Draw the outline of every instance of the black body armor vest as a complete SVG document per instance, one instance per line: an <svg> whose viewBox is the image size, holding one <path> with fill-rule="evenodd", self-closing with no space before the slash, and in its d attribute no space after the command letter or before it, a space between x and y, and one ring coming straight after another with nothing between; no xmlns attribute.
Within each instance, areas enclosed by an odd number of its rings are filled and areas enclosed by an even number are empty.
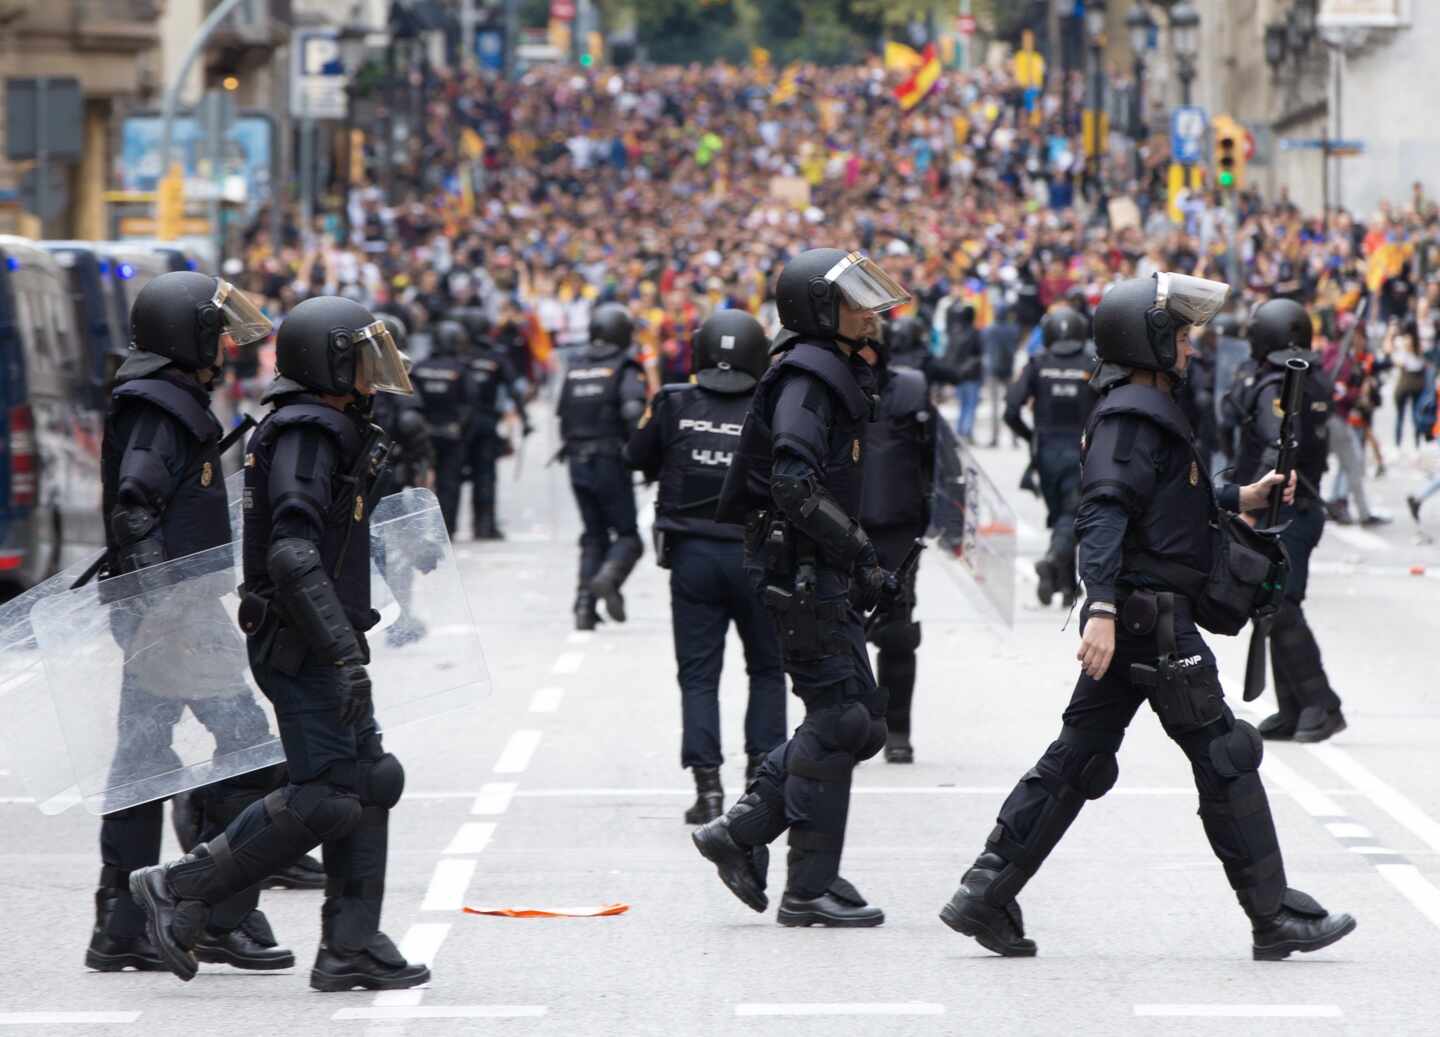
<svg viewBox="0 0 1440 1037"><path fill-rule="evenodd" d="M750 404L750 394L723 394L694 385L682 383L663 387L654 409L667 426L662 430L665 445L657 498L655 527L660 530L728 540L741 540L742 532L738 526L719 523L714 518L727 472L730 468Z"/></svg>
<svg viewBox="0 0 1440 1037"><path fill-rule="evenodd" d="M892 368L882 389L877 420L866 432L862 504L858 517L864 529L904 525L924 528L928 523L933 483L934 430L931 424L928 383L919 369Z"/></svg>
<svg viewBox="0 0 1440 1037"><path fill-rule="evenodd" d="M563 442L567 444L583 441L612 440L623 444L628 435L621 413L621 382L636 364L626 351L607 346L598 349L593 344L575 358L566 370L557 408Z"/></svg>
<svg viewBox="0 0 1440 1037"><path fill-rule="evenodd" d="M1278 435L1281 418L1278 410L1281 390L1285 375L1284 361L1293 356L1312 363L1304 385L1298 436L1300 447L1296 460L1297 479L1296 500L1314 500L1327 467L1329 450L1327 424L1333 404L1329 383L1324 375L1317 354L1299 351L1275 352L1236 387L1236 407L1240 432L1234 478L1243 485L1253 482L1269 471L1277 456Z"/></svg>
<svg viewBox="0 0 1440 1037"><path fill-rule="evenodd" d="M1035 430L1038 439L1056 438L1076 444L1098 400L1089 386L1089 380L1094 367L1094 359L1088 353L1083 342L1075 340L1062 340L1040 354L1033 362L1037 364L1034 410Z"/></svg>

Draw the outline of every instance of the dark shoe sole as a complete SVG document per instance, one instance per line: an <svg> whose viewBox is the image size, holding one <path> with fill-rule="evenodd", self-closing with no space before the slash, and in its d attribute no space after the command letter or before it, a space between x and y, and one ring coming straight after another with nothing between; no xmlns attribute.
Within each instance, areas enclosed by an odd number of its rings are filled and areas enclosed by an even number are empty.
<svg viewBox="0 0 1440 1037"><path fill-rule="evenodd" d="M145 878L149 868L133 870L129 877L129 887L133 898L145 912L149 936L167 969L184 982L192 980L198 971L198 963L193 955L186 952L160 931L158 920L159 906Z"/></svg>
<svg viewBox="0 0 1440 1037"><path fill-rule="evenodd" d="M1026 940L1023 944L1008 944L988 926L963 914L949 902L940 911L939 916L942 922L953 930L976 940L981 946L995 954L1007 957L1036 957L1037 948L1033 941Z"/></svg>
<svg viewBox="0 0 1440 1037"><path fill-rule="evenodd" d="M165 972L170 971L167 965L158 958L149 958L134 954L120 954L110 955L102 954L88 948L85 957L85 966L93 971L110 973L123 971L128 968L143 972Z"/></svg>
<svg viewBox="0 0 1440 1037"><path fill-rule="evenodd" d="M1302 743L1317 743L1325 740L1347 729L1348 725L1342 714L1337 716L1333 722L1329 721L1324 725L1317 729L1298 730L1294 733L1293 740Z"/></svg>
<svg viewBox="0 0 1440 1037"><path fill-rule="evenodd" d="M1302 941L1291 940L1263 947L1256 946L1252 947L1252 958L1257 961L1282 961L1292 953L1304 953L1316 951L1335 943L1353 931L1357 925L1356 919L1347 916L1347 922L1336 930L1316 940Z"/></svg>
<svg viewBox="0 0 1440 1037"><path fill-rule="evenodd" d="M258 958L244 957L219 947L208 948L198 944L194 952L198 962L228 965L238 969L250 971L272 971L293 968L296 962L293 953L288 952L281 956Z"/></svg>
<svg viewBox="0 0 1440 1037"><path fill-rule="evenodd" d="M884 753L884 757L887 763L898 764L914 764L914 755L913 750L908 749L902 750L894 750L886 749Z"/></svg>
<svg viewBox="0 0 1440 1037"><path fill-rule="evenodd" d="M721 862L712 857L699 837L699 831L692 832L692 841L698 850L705 859L716 865L719 876L724 885L745 905L758 913L764 913L768 908L768 897L762 892L756 892L737 880Z"/></svg>
<svg viewBox="0 0 1440 1037"><path fill-rule="evenodd" d="M777 913L777 924L786 927L807 927L817 925L828 928L867 928L881 926L885 920L883 912L871 917L858 917L847 915L835 916L813 911L794 911L781 907Z"/></svg>
<svg viewBox="0 0 1440 1037"><path fill-rule="evenodd" d="M712 808L707 806L697 808L698 804L685 811L684 820L686 824L698 826L717 819L723 815L723 808L718 805Z"/></svg>
<svg viewBox="0 0 1440 1037"><path fill-rule="evenodd" d="M619 623L625 622L627 618L624 600L620 590L607 583L597 583L591 583L591 592L603 602L608 617L613 621Z"/></svg>
<svg viewBox="0 0 1440 1037"><path fill-rule="evenodd" d="M1036 593L1038 599L1041 604L1048 607L1051 603L1054 594L1056 590L1056 580L1053 565L1046 561L1036 562L1034 567L1038 580Z"/></svg>
<svg viewBox="0 0 1440 1037"><path fill-rule="evenodd" d="M349 991L358 988L373 991L408 989L431 981L430 971L426 967L420 975L406 977L384 978L365 973L343 974L320 973L312 969L310 980L311 988L321 992L335 993Z"/></svg>

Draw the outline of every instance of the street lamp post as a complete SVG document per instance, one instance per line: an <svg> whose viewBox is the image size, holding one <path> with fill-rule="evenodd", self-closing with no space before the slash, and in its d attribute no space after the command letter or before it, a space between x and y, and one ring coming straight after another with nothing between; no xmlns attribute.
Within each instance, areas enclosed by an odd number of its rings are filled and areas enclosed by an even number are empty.
<svg viewBox="0 0 1440 1037"><path fill-rule="evenodd" d="M1107 5L1105 0L1089 0L1085 7L1085 26L1090 45L1092 70L1090 138L1087 142L1092 150L1092 174L1096 188L1100 187L1102 171L1102 143L1101 130L1103 122L1102 114L1104 110L1104 67L1102 51L1107 25Z"/></svg>
<svg viewBox="0 0 1440 1037"><path fill-rule="evenodd" d="M358 77L365 60L368 29L351 23L341 29L338 35L340 55L347 77L346 88L346 112L343 124L341 221L344 245L348 247L352 241L353 230L350 214L350 197L353 186L353 136L356 104L359 93Z"/></svg>
<svg viewBox="0 0 1440 1037"><path fill-rule="evenodd" d="M1170 14L1170 25L1172 37L1172 46L1176 57L1182 92L1182 105L1191 105L1191 86L1196 74L1195 63L1199 46L1198 32L1200 16L1192 4L1185 0L1173 8Z"/></svg>
<svg viewBox="0 0 1440 1037"><path fill-rule="evenodd" d="M1147 10L1143 6L1136 4L1125 18L1133 54L1134 91L1131 133L1135 143L1134 159L1135 177L1138 189L1143 180L1144 170L1142 146L1148 135L1144 91L1146 69L1145 54L1154 24Z"/></svg>

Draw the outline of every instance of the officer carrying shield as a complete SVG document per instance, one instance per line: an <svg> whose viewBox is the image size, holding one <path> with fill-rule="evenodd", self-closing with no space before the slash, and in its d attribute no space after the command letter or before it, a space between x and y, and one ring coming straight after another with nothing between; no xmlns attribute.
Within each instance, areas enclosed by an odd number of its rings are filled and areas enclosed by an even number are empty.
<svg viewBox="0 0 1440 1037"><path fill-rule="evenodd" d="M467 361L463 354L468 350L469 336L462 325L453 320L441 320L433 327L431 335L431 356L414 365L411 373L413 382L418 388L433 447L435 471L434 488L448 532L453 539L457 532L459 502L466 461L466 440L474 407L473 395Z"/></svg>
<svg viewBox="0 0 1440 1037"><path fill-rule="evenodd" d="M499 428L506 400L516 409L525 437L533 432L526 412L523 386L505 354L491 338L491 320L480 307L465 307L451 313L465 327L470 339L470 349L466 355L473 405L466 445L466 456L472 491L473 538L479 540L504 539L496 519L497 496L496 464L508 445Z"/></svg>
<svg viewBox="0 0 1440 1037"><path fill-rule="evenodd" d="M905 326L915 318L903 318L890 327L899 333L892 339L887 333L884 363L878 368L880 395L877 420L867 428L860 523L875 546L882 567L892 571L898 568L915 540L925 535L931 516L939 416L931 401L927 376L919 369L904 362L922 362L928 355L912 349L896 354L895 347L905 348L914 333ZM867 637L877 648L876 673L878 684L888 692L887 739L883 756L888 763L907 764L915 761L911 739L911 708L917 669L917 650L921 642L921 625L915 619L917 569L912 569L901 582L898 598Z"/></svg>
<svg viewBox="0 0 1440 1037"><path fill-rule="evenodd" d="M627 618L621 588L644 551L639 535L633 486L621 454L645 409L646 387L643 369L631 353L633 322L625 307L609 302L594 309L589 323L590 344L575 352L563 377L557 409L571 486L582 521L578 585L574 611L576 629L589 630L597 625L596 600L604 600L608 618L621 623Z"/></svg>
<svg viewBox="0 0 1440 1037"><path fill-rule="evenodd" d="M1239 431L1235 478L1253 479L1276 466L1281 426L1281 389L1288 360L1301 359L1311 364L1304 385L1298 433L1297 484L1294 505L1282 506L1279 518L1290 564L1284 596L1271 627L1270 648L1279 710L1259 724L1260 735L1268 739L1319 742L1346 728L1340 698L1331 687L1321 659L1319 647L1303 611L1311 554L1323 536L1326 514L1319 490L1328 462L1327 424L1332 405L1332 387L1323 374L1320 358L1310 350L1314 326L1303 306L1290 299L1273 299L1256 308L1248 331L1256 366L1233 386L1225 402L1227 412L1236 415ZM1222 490L1220 506L1239 511L1239 502Z"/></svg>
<svg viewBox="0 0 1440 1037"><path fill-rule="evenodd" d="M102 445L103 513L106 519L107 575L117 577L231 542L228 497L221 469L221 427L212 411L210 394L224 365L226 337L243 346L264 339L271 323L234 286L213 276L185 271L162 274L140 291L131 314L132 351L117 373ZM145 932L145 915L129 891L130 874L159 862L163 827L163 799L104 815L100 836L102 867L96 898L97 919L85 957L86 966L101 971L164 970L160 954ZM181 765L171 746L172 731L187 706L214 736L219 756L267 739L268 719L248 691L234 697L184 700L153 695L127 671L122 676L120 724L111 785L125 784L127 771L164 756ZM293 967L294 953L278 945L264 916L257 908L258 886L217 902L205 926L195 931L194 952L197 959L255 971ZM212 834L269 790L274 772L269 768L212 784L195 794L203 805L204 831ZM111 621L117 638L127 643L136 630L119 628L129 614ZM234 681L243 688L243 674L236 672Z"/></svg>
<svg viewBox="0 0 1440 1037"><path fill-rule="evenodd" d="M225 831L176 861L132 873L130 888L149 916L149 930L168 968L183 980L194 978L196 937L217 905L318 844L323 844L326 875L321 941L309 983L318 991L402 989L428 981L428 967L407 962L379 927L386 872L388 816L403 792L404 772L398 759L384 751L373 710L365 633L379 619L370 604L370 508L384 455L384 434L367 420L373 392L411 392L403 361L386 326L357 302L317 296L294 308L276 338L277 377L263 399L274 406L254 432L246 456L241 627L247 634L252 674L275 708L290 783L247 808Z"/></svg>
<svg viewBox="0 0 1440 1037"><path fill-rule="evenodd" d="M1101 798L1117 781L1117 753L1130 720L1146 698L1192 766L1206 835L1252 925L1254 958L1271 961L1331 944L1355 928L1350 915L1330 915L1312 898L1288 886L1269 804L1258 771L1263 744L1254 727L1235 718L1224 701L1214 657L1196 624L1237 632L1268 585L1274 557L1253 545L1264 540L1216 507L1214 492L1190 427L1171 395L1192 354L1190 331L1218 312L1229 289L1224 284L1163 272L1122 282L1111 289L1096 309L1093 331L1102 363L1092 383L1103 396L1087 424L1077 528L1081 574L1088 598L1081 619L1080 675L1056 739L1003 803L995 829L940 916L945 924L1003 956L1033 956L1037 945L1026 937L1017 895L1054 849L1086 801ZM1233 492L1241 507L1255 510L1282 481L1274 472ZM1218 534L1232 559L1248 554L1243 576L1211 565Z"/></svg>
<svg viewBox="0 0 1440 1037"><path fill-rule="evenodd" d="M1088 321L1073 309L1063 306L1051 310L1041 323L1043 350L1034 356L1008 391L1004 421L1015 434L1029 443L1047 510L1047 527L1051 530L1049 550L1034 566L1038 578L1037 595L1042 604L1049 605L1055 593L1060 591L1064 607L1069 609L1076 595L1074 518L1079 503L1081 436L1097 398L1088 385L1094 366L1094 355L1087 347L1089 332ZM1025 423L1021 410L1030 401L1034 407L1034 430Z"/></svg>
<svg viewBox="0 0 1440 1037"><path fill-rule="evenodd" d="M864 429L876 407L879 315L910 297L885 271L861 253L826 248L806 251L787 262L776 283L776 299L781 325L795 334L759 383L721 495L718 520L745 524L745 569L777 623L786 671L805 706L805 718L790 740L771 751L744 795L724 816L697 829L692 838L732 893L757 912L767 909L768 844L790 830L787 883L778 914L780 925L862 927L881 925L885 915L839 875L853 769L886 744L886 697L872 674L860 612L893 600L899 589L859 522Z"/></svg>
<svg viewBox="0 0 1440 1037"><path fill-rule="evenodd" d="M377 393L374 398L371 420L385 432L391 448L380 498L412 486L433 489L435 481L435 452L421 394L416 390L409 396L390 393ZM408 328L402 319L391 314L379 314L401 354L405 356ZM411 367L412 387L415 379Z"/></svg>
<svg viewBox="0 0 1440 1037"><path fill-rule="evenodd" d="M707 318L694 340L695 382L667 385L658 393L626 448L625 463L659 484L654 528L659 565L670 570L672 623L682 708L681 766L693 771L698 799L685 812L685 822L697 825L719 817L723 808L721 735L718 692L727 630L733 620L743 644L750 689L745 721L746 785L753 779L765 754L786 739L785 681L778 638L761 600L744 573L742 528L713 520L720 493L756 385L768 366L768 343L759 322L741 310L722 310Z"/></svg>

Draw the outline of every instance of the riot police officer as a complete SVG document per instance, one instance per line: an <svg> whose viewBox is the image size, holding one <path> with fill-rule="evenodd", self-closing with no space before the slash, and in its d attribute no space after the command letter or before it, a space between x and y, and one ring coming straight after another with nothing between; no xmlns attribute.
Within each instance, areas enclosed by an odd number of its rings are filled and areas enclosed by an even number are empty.
<svg viewBox="0 0 1440 1037"><path fill-rule="evenodd" d="M931 402L927 376L915 366L902 366L902 360L923 362L928 355L904 348L910 335L904 325L915 318L903 318L891 326L901 334L887 337L885 361L879 368L880 395L877 420L866 429L864 477L859 521L875 546L882 568L895 571L916 539L924 536L929 524L935 474L936 443L939 415ZM910 739L912 702L917 668L916 652L921 642L921 625L915 619L917 569L912 569L901 581L898 598L867 637L877 646L876 675L879 686L888 690L887 738L884 754L887 763L912 764L915 757Z"/></svg>
<svg viewBox="0 0 1440 1037"><path fill-rule="evenodd" d="M788 880L777 918L782 926L865 927L883 924L884 915L839 874L853 771L858 762L878 754L886 742L885 697L871 671L861 612L894 598L898 588L859 521L864 428L875 410L878 314L909 299L902 287L864 254L827 248L805 251L788 262L777 279L776 300L781 324L795 334L759 383L722 491L717 519L746 524L746 569L778 626L785 668L805 706L805 718L790 740L771 751L744 795L726 815L695 830L693 840L730 890L754 911L765 911L768 845L789 829Z"/></svg>
<svg viewBox="0 0 1440 1037"><path fill-rule="evenodd" d="M1089 386L1095 358L1087 348L1088 321L1074 310L1062 305L1051 310L1041 323L1043 350L1030 359L1020 377L1009 387L1004 418L1006 425L1029 444L1046 508L1050 540L1046 555L1033 564L1038 578L1037 595L1041 603L1048 606L1057 590L1061 593L1064 607L1069 608L1076 596L1074 516L1079 503L1081 435L1097 397ZM1034 407L1034 430L1025 423L1021 410L1030 401Z"/></svg>
<svg viewBox="0 0 1440 1037"><path fill-rule="evenodd" d="M132 351L117 373L102 445L103 513L106 519L107 574L113 578L231 542L228 498L221 469L221 427L211 409L210 393L224 364L226 338L245 346L264 339L271 326L242 293L216 277L185 271L162 274L140 291L131 314ZM97 918L84 962L98 971L164 970L160 954L145 932L145 916L128 889L130 874L159 862L163 827L163 799L104 815L100 835L102 870L96 897ZM143 761L168 758L181 765L170 743L171 732L187 706L215 738L218 755L233 752L268 739L268 720L251 696L183 700L151 694L127 669L122 678L120 727L112 775L119 783ZM217 902L206 925L195 932L194 953L198 959L257 971L293 967L293 952L278 946L258 903L258 886ZM216 835L230 819L268 792L274 769L265 769L209 785L198 793L206 831ZM112 629L123 644L136 634L128 613L112 617Z"/></svg>
<svg viewBox="0 0 1440 1037"><path fill-rule="evenodd" d="M632 481L622 459L623 448L645 410L646 387L643 370L631 352L633 324L629 313L620 304L608 303L595 308L589 324L590 343L571 359L562 382L557 409L571 486L582 521L578 586L574 609L576 629L589 630L597 625L596 600L604 600L608 618L621 623L627 618L621 587L644 551L639 535Z"/></svg>
<svg viewBox="0 0 1440 1037"><path fill-rule="evenodd" d="M215 905L322 842L326 881L321 941L309 983L317 990L401 989L428 981L428 967L408 963L378 926L384 892L388 817L403 792L404 770L395 755L385 752L373 708L364 632L379 619L370 604L369 514L385 438L366 418L372 393L411 391L401 357L385 325L355 301L317 296L296 306L279 331L276 350L277 377L263 399L274 406L255 431L246 453L243 570L239 624L247 632L251 673L275 709L287 760L289 784L248 807L225 831L178 860L131 874L130 888L150 917L150 930L169 969L185 981L195 976L194 935Z"/></svg>
<svg viewBox="0 0 1440 1037"><path fill-rule="evenodd" d="M448 532L453 538L457 532L459 502L466 461L466 443L474 406L468 363L463 355L468 349L469 335L460 323L443 319L433 327L431 356L413 366L413 383L418 386L434 454L435 491Z"/></svg>
<svg viewBox="0 0 1440 1037"><path fill-rule="evenodd" d="M1278 453L1282 385L1288 359L1297 358L1309 362L1298 429L1297 486L1294 505L1281 507L1281 539L1287 549L1289 568L1285 593L1271 628L1270 647L1279 710L1258 726L1263 738L1318 743L1346 727L1339 696L1332 689L1322 663L1319 647L1302 609L1308 583L1309 558L1323 535L1326 515L1319 489L1328 461L1327 423L1332 403L1332 388L1325 378L1319 356L1310 351L1313 327L1305 308L1291 299L1265 301L1253 314L1249 330L1255 367L1231 388L1226 408L1238 417L1239 439L1235 470L1236 479L1253 479L1274 467ZM1222 492L1220 506L1239 511L1238 501Z"/></svg>
<svg viewBox="0 0 1440 1037"><path fill-rule="evenodd" d="M1233 716L1223 698L1214 655L1199 633L1197 621L1236 633L1267 586L1270 564L1280 553L1239 538L1240 519L1220 513L1191 429L1171 395L1192 354L1190 329L1209 320L1224 302L1227 285L1163 271L1152 277L1127 280L1113 287L1097 307L1093 331L1102 363L1093 382L1103 397L1087 423L1077 527L1081 574L1087 595L1078 660L1083 665L1059 734L1001 807L996 827L940 916L947 925L1003 956L1034 956L1016 896L1041 866L1088 800L1101 798L1117 781L1117 753L1129 722L1146 698L1192 766L1204 831L1252 925L1254 958L1272 961L1333 943L1355 928L1350 915L1330 915L1312 898L1288 886L1265 789L1258 773L1263 743L1254 728ZM1230 531L1227 550L1251 552L1244 583L1223 567L1218 581L1212 578L1213 527ZM1279 485L1280 475L1273 473L1233 492L1242 507L1254 509Z"/></svg>
<svg viewBox="0 0 1440 1037"><path fill-rule="evenodd" d="M709 317L697 332L693 346L695 382L666 385L657 395L625 449L626 464L643 472L648 481L659 481L654 528L659 565L670 570L672 623L682 708L681 766L692 770L698 798L684 814L687 823L698 824L718 818L723 808L722 761L718 692L727 630L733 620L743 644L750 689L745 724L748 785L765 754L785 740L785 681L778 638L759 596L744 575L742 529L713 520L720 493L756 384L768 366L768 343L759 322L741 310L722 310Z"/></svg>
<svg viewBox="0 0 1440 1037"><path fill-rule="evenodd" d="M506 400L518 413L523 435L530 436L532 429L526 412L523 386L505 354L490 337L491 323L483 308L467 307L452 312L452 316L465 327L470 338L470 350L466 357L473 401L472 415L466 443L466 455L472 490L473 538L479 540L504 539L496 520L497 462L509 445L499 430Z"/></svg>
<svg viewBox="0 0 1440 1037"><path fill-rule="evenodd" d="M411 395L378 392L373 399L371 420L384 431L391 445L391 450L383 479L382 497L409 487L433 488L435 480L435 451L421 393L417 390ZM404 356L409 329L402 319L391 314L379 314L397 347ZM414 383L413 367L411 367L412 387Z"/></svg>

